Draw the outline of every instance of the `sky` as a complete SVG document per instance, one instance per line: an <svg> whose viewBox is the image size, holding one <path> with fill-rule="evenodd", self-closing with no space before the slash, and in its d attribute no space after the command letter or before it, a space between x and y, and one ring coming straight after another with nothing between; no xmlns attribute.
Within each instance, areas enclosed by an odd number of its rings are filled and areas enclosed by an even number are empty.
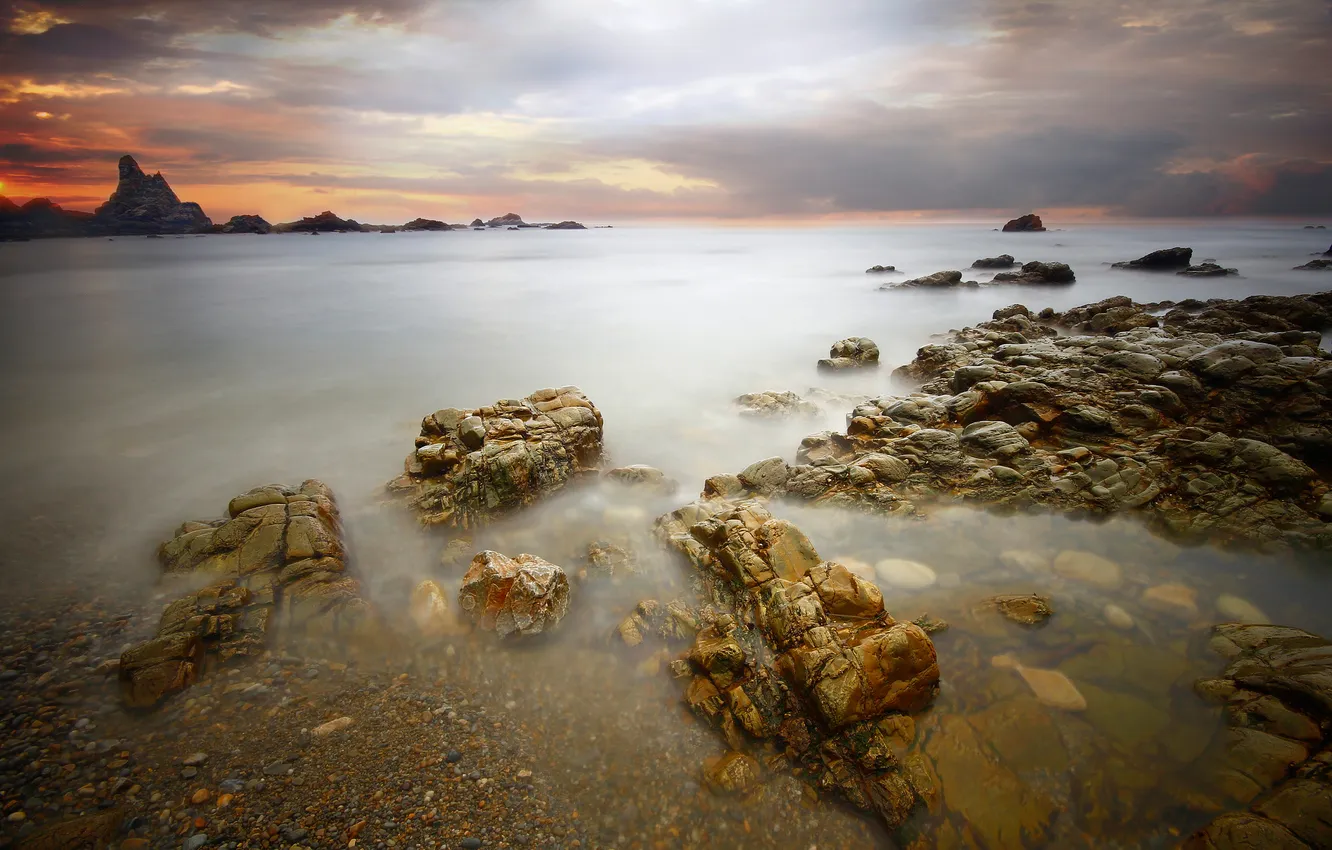
<svg viewBox="0 0 1332 850"><path fill-rule="evenodd" d="M92 209L114 189L116 159L129 152L150 172L161 170L182 199L199 202L215 221L254 212L279 222L328 209L365 222L397 223L419 216L460 223L516 210L530 220L827 220L1007 217L1032 210L1065 218L1203 216L1313 216L1332 213L1332 0L671 0L226 0L0 0L0 193L17 200L46 196L71 209Z"/></svg>

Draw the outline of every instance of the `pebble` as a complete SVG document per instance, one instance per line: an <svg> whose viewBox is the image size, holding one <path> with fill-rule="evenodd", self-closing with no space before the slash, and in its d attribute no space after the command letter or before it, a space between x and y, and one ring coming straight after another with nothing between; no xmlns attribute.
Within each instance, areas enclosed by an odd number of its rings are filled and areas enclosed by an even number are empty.
<svg viewBox="0 0 1332 850"><path fill-rule="evenodd" d="M477 850L482 847L482 841L477 838L468 836L462 839L459 845L464 850Z"/></svg>
<svg viewBox="0 0 1332 850"><path fill-rule="evenodd" d="M182 850L198 850L208 843L208 838L207 834L201 833L197 833L184 840L182 846Z"/></svg>
<svg viewBox="0 0 1332 850"><path fill-rule="evenodd" d="M324 736L347 728L352 725L353 721L351 717L344 716L327 722L315 727L311 732L314 736Z"/></svg>
<svg viewBox="0 0 1332 850"><path fill-rule="evenodd" d="M1186 620L1192 620L1198 616L1197 591L1183 584L1173 583L1154 586L1144 591L1142 595L1142 602L1145 606L1179 616Z"/></svg>
<svg viewBox="0 0 1332 850"><path fill-rule="evenodd" d="M182 765L188 767L196 767L201 766L207 761L208 757L206 753L202 752L197 752L190 755L183 760Z"/></svg>
<svg viewBox="0 0 1332 850"><path fill-rule="evenodd" d="M291 766L283 760L269 764L263 768L263 774L270 776L283 776L288 775L291 771Z"/></svg>
<svg viewBox="0 0 1332 850"><path fill-rule="evenodd" d="M456 763L462 761L462 753L456 750L448 752L445 757L447 763Z"/></svg>
<svg viewBox="0 0 1332 850"><path fill-rule="evenodd" d="M200 788L193 793L190 798L190 802L194 805L200 805L207 802L210 797L210 792L204 788Z"/></svg>
<svg viewBox="0 0 1332 850"><path fill-rule="evenodd" d="M894 586L907 589L922 589L934 585L937 579L935 571L926 565L913 561L901 559L885 559L877 562L874 570L881 581Z"/></svg>
<svg viewBox="0 0 1332 850"><path fill-rule="evenodd" d="M11 823L18 823L23 822L26 818L26 813L23 811L16 811L9 814L6 820Z"/></svg>
<svg viewBox="0 0 1332 850"><path fill-rule="evenodd" d="M196 777L198 773L197 767L184 767L181 772L182 777L186 779L192 779Z"/></svg>
<svg viewBox="0 0 1332 850"><path fill-rule="evenodd" d="M1106 604L1103 609L1103 616L1109 625L1115 628L1127 631L1135 628L1135 622L1131 615L1124 609L1117 605L1113 604Z"/></svg>

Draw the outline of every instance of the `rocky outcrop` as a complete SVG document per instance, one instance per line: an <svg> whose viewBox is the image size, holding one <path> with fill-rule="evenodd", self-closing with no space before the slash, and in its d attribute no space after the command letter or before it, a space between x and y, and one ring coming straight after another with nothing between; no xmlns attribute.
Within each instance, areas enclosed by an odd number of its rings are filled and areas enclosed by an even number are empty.
<svg viewBox="0 0 1332 850"><path fill-rule="evenodd" d="M1033 214L1027 214L1009 221L1003 227L1003 232L1042 232L1046 231L1040 216Z"/></svg>
<svg viewBox="0 0 1332 850"><path fill-rule="evenodd" d="M1319 259L1315 259L1299 266L1294 267L1294 270L1332 270L1332 260Z"/></svg>
<svg viewBox="0 0 1332 850"><path fill-rule="evenodd" d="M1181 247L1176 247L1153 251L1135 260L1113 263L1112 268L1127 268L1147 270L1166 270L1185 269L1190 266L1193 252L1191 248Z"/></svg>
<svg viewBox="0 0 1332 850"><path fill-rule="evenodd" d="M919 278L909 279L899 282L880 285L880 290L921 287L938 288L956 287L961 285L972 286L977 286L978 282L972 281L963 282L961 272L954 270L943 270Z"/></svg>
<svg viewBox="0 0 1332 850"><path fill-rule="evenodd" d="M578 222L570 220L566 220L558 223L548 225L543 229L552 230L583 230L587 229L584 225Z"/></svg>
<svg viewBox="0 0 1332 850"><path fill-rule="evenodd" d="M818 360L818 368L822 371L840 371L850 369L877 368L879 364L879 350L876 344L866 337L844 339L834 343L830 350L829 358Z"/></svg>
<svg viewBox="0 0 1332 850"><path fill-rule="evenodd" d="M858 807L878 814L891 829L899 826L929 789L899 758L902 730L911 723L909 713L926 708L938 690L939 670L932 641L916 624L896 622L884 609L880 591L840 564L823 561L807 538L791 523L773 518L760 503L715 500L696 502L657 520L657 537L688 559L701 582L706 600L697 634L679 672L690 677L685 699L695 713L719 730L732 749L740 753L771 742L781 748L788 760L821 789L836 791Z"/></svg>
<svg viewBox="0 0 1332 850"><path fill-rule="evenodd" d="M0 240L22 240L34 238L80 236L89 235L95 232L97 226L91 213L64 210L58 205L45 198L34 198L20 206L0 195Z"/></svg>
<svg viewBox="0 0 1332 850"><path fill-rule="evenodd" d="M522 554L509 558L497 552L487 550L477 554L463 578L459 596L459 606L480 629L494 632L501 638L512 635L529 636L547 632L557 626L568 611L569 582L563 569L534 555Z"/></svg>
<svg viewBox="0 0 1332 850"><path fill-rule="evenodd" d="M267 234L273 232L273 226L259 215L238 215L232 217L227 223L221 226L220 232L225 233L258 234Z"/></svg>
<svg viewBox="0 0 1332 850"><path fill-rule="evenodd" d="M1235 275L1240 274L1236 268L1225 268L1213 262L1205 262L1197 265L1190 265L1186 268L1176 272L1177 275L1195 277L1217 277Z"/></svg>
<svg viewBox="0 0 1332 850"><path fill-rule="evenodd" d="M171 603L164 611L155 638L125 651L119 666L123 700L131 707L149 707L190 684L208 667L256 656L274 644L277 631L287 643L313 639L343 641L364 631L371 623L370 607L361 597L359 582L348 573L340 519L331 491L321 482L310 479L297 488L269 484L231 499L225 519L186 522L157 551L163 573L174 576L187 575L207 582L202 588Z"/></svg>
<svg viewBox="0 0 1332 850"><path fill-rule="evenodd" d="M452 226L442 221L422 218L419 217L404 224L401 229L407 231L447 231L452 230Z"/></svg>
<svg viewBox="0 0 1332 850"><path fill-rule="evenodd" d="M1332 644L1318 636L1295 629L1264 625L1223 625L1214 629L1211 645L1229 662L1221 678L1198 682L1197 692L1224 706L1229 727L1222 733L1223 779L1218 783L1249 808L1219 816L1184 842L1186 850L1247 850L1251 848L1322 848L1332 846Z"/></svg>
<svg viewBox="0 0 1332 850"><path fill-rule="evenodd" d="M425 524L468 528L533 502L557 490L582 474L597 472L602 462L602 415L577 387L539 390L525 399L497 401L492 405L472 410L443 409L424 417L415 450L406 457L404 474L389 484L390 491L406 496Z"/></svg>
<svg viewBox="0 0 1332 850"><path fill-rule="evenodd" d="M852 410L845 434L826 432L805 438L796 454L797 466L763 475L763 486L726 487L729 496L748 492L911 514L945 497L1003 506L1041 505L1079 514L1137 511L1157 530L1175 536L1263 547L1332 548L1332 498L1324 471L1332 459L1332 356L1319 348L1319 328L1332 326L1332 293L1211 302L1200 310L1172 309L1159 321L1142 306L1123 298L1037 317L1020 304L997 311L993 320L955 334L949 342L925 346L898 377L926 382L917 394L873 400ZM1056 336L1055 325L1078 329L1079 335Z"/></svg>
<svg viewBox="0 0 1332 850"><path fill-rule="evenodd" d="M363 229L362 225L354 220L340 218L330 211L324 211L314 216L302 218L298 221L278 224L273 228L277 232L320 233L339 232L359 232Z"/></svg>
<svg viewBox="0 0 1332 850"><path fill-rule="evenodd" d="M509 213L494 218L484 223L484 226L493 227L516 225L523 225L524 223L520 215L516 213Z"/></svg>
<svg viewBox="0 0 1332 850"><path fill-rule="evenodd" d="M988 269L992 268L997 269L1006 269L1011 268L1017 263L1012 255L1002 254L997 257L987 258L981 258L974 261L971 267L976 268Z"/></svg>
<svg viewBox="0 0 1332 850"><path fill-rule="evenodd" d="M1048 263L1036 261L1032 261L1024 264L1019 272L1000 272L994 276L993 282L1007 282L1027 284L1063 284L1075 282L1075 274L1067 264L1061 263Z"/></svg>
<svg viewBox="0 0 1332 850"><path fill-rule="evenodd" d="M485 226L485 222L478 218L475 218L469 226L476 228Z"/></svg>
<svg viewBox="0 0 1332 850"><path fill-rule="evenodd" d="M745 416L767 418L782 418L794 416L816 416L821 413L821 409L817 404L803 399L793 392L787 391L782 392L766 391L765 392L744 394L735 399L735 403L739 406L741 414Z"/></svg>
<svg viewBox="0 0 1332 850"><path fill-rule="evenodd" d="M875 265L866 269L866 273L892 273L897 272L895 266L889 265Z"/></svg>
<svg viewBox="0 0 1332 850"><path fill-rule="evenodd" d="M196 203L180 201L160 172L150 175L145 174L131 155L124 155L119 162L119 179L117 187L108 200L94 211L96 218L109 230L122 234L177 233L201 232L208 229L212 223Z"/></svg>

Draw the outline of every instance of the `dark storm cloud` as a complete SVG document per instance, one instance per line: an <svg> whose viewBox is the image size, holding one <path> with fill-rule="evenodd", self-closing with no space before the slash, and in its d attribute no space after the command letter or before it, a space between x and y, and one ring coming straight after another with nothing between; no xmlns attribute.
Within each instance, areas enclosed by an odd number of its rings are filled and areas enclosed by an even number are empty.
<svg viewBox="0 0 1332 850"><path fill-rule="evenodd" d="M116 151L81 148L60 148L44 147L28 143L0 143L0 162L9 165L47 165L51 164L85 162L92 160L115 161L121 154Z"/></svg>
<svg viewBox="0 0 1332 850"><path fill-rule="evenodd" d="M147 21L128 21L111 28L93 24L73 23L56 25L41 33L29 34L0 32L0 75L11 75L37 79L66 79L101 73L119 73L131 71L152 60L178 57L180 52L165 44L166 36L160 27Z"/></svg>
<svg viewBox="0 0 1332 850"><path fill-rule="evenodd" d="M78 21L96 21L110 26L133 20L158 20L165 28L178 32L246 32L269 35L283 29L318 26L347 15L370 21L408 21L430 0L228 0L224 2L202 2L196 0L20 0L16 2L0 2L0 15L9 20L26 11L42 10L63 18Z"/></svg>

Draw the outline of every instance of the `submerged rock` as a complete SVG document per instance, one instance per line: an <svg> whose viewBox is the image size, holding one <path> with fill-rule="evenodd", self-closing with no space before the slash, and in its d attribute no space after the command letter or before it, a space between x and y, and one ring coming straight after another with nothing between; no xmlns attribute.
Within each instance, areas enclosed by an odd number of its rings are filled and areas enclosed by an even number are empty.
<svg viewBox="0 0 1332 850"><path fill-rule="evenodd" d="M706 613L687 660L693 672L685 700L698 715L719 729L733 750L744 751L755 741L781 740L789 756L818 786L836 790L858 807L876 812L893 828L903 823L919 796L892 751L891 741L901 713L921 710L934 698L939 676L933 645L918 625L896 622L884 611L878 590L841 564L823 562L806 537L792 524L773 518L759 502L698 501L657 520L658 538L688 559L704 589Z"/></svg>
<svg viewBox="0 0 1332 850"><path fill-rule="evenodd" d="M228 663L259 655L275 643L275 632L288 642L316 638L342 642L361 633L373 622L370 607L361 597L360 583L348 574L340 518L330 490L321 481L307 480L298 489L269 484L231 499L226 519L183 523L173 538L159 546L158 559L166 574L199 576L210 583L166 606L154 639L127 650L121 657L120 676L124 701L132 707L149 707L193 682L206 662Z"/></svg>
<svg viewBox="0 0 1332 850"><path fill-rule="evenodd" d="M1003 228L1003 232L1042 232L1047 231L1040 216L1033 213L1023 215L1006 223Z"/></svg>
<svg viewBox="0 0 1332 850"><path fill-rule="evenodd" d="M986 604L996 609L1007 618L1022 625L1038 625L1047 621L1054 612L1050 598L1036 594L997 595L986 601Z"/></svg>
<svg viewBox="0 0 1332 850"><path fill-rule="evenodd" d="M598 471L602 460L602 416L577 387L539 390L524 400L502 400L475 410L442 409L424 418L416 449L406 458L404 474L389 484L389 491L406 495L423 523L468 528L536 501L560 489L575 478Z"/></svg>
<svg viewBox="0 0 1332 850"><path fill-rule="evenodd" d="M534 555L522 554L509 558L497 552L488 550L477 554L463 579L459 595L459 606L481 629L493 631L501 638L513 634L528 636L550 631L564 618L568 608L569 583L563 569Z"/></svg>
<svg viewBox="0 0 1332 850"><path fill-rule="evenodd" d="M974 261L971 266L973 268L994 269L1007 269L1013 267L1016 263L1014 256L1007 254L1002 254L997 257L987 258L981 258Z"/></svg>
<svg viewBox="0 0 1332 850"><path fill-rule="evenodd" d="M1183 846L1192 850L1244 850L1255 847L1332 847L1332 761L1328 757L1329 732L1332 728L1332 645L1321 637L1296 629L1263 625L1222 625L1214 628L1211 646L1229 662L1221 678L1197 683L1199 693L1224 702L1229 728L1218 736L1226 764L1218 785L1237 790L1232 793L1248 810L1223 814L1189 838Z"/></svg>
<svg viewBox="0 0 1332 850"><path fill-rule="evenodd" d="M1177 275L1195 277L1214 277L1238 275L1238 270L1234 268L1225 268L1213 262L1206 262L1196 265L1191 265L1184 269L1176 272Z"/></svg>
<svg viewBox="0 0 1332 850"><path fill-rule="evenodd" d="M934 570L928 566L914 561L892 558L880 560L875 564L874 571L879 580L892 586L915 590L933 586L938 579Z"/></svg>
<svg viewBox="0 0 1332 850"><path fill-rule="evenodd" d="M1111 265L1115 268L1131 268L1151 270L1188 269L1193 253L1192 248L1176 247L1153 251L1135 260L1118 262Z"/></svg>
<svg viewBox="0 0 1332 850"><path fill-rule="evenodd" d="M766 391L746 394L736 397L735 402L740 408L740 413L745 416L769 418L781 418L795 416L813 417L821 414L821 409L817 404L803 399L792 391Z"/></svg>
<svg viewBox="0 0 1332 850"><path fill-rule="evenodd" d="M1199 613L1197 602L1197 590L1182 584L1172 583L1149 587L1143 593L1141 599L1144 606L1175 615L1189 621L1195 619Z"/></svg>
<svg viewBox="0 0 1332 850"><path fill-rule="evenodd" d="M1273 622L1267 614L1247 600L1231 594L1221 594L1217 599L1215 605L1217 611L1226 622L1232 622L1242 624L1265 624Z"/></svg>
<svg viewBox="0 0 1332 850"><path fill-rule="evenodd" d="M837 371L862 368L877 368L879 364L879 350L876 344L866 337L842 339L832 345L829 358L818 361L818 368L822 371Z"/></svg>

